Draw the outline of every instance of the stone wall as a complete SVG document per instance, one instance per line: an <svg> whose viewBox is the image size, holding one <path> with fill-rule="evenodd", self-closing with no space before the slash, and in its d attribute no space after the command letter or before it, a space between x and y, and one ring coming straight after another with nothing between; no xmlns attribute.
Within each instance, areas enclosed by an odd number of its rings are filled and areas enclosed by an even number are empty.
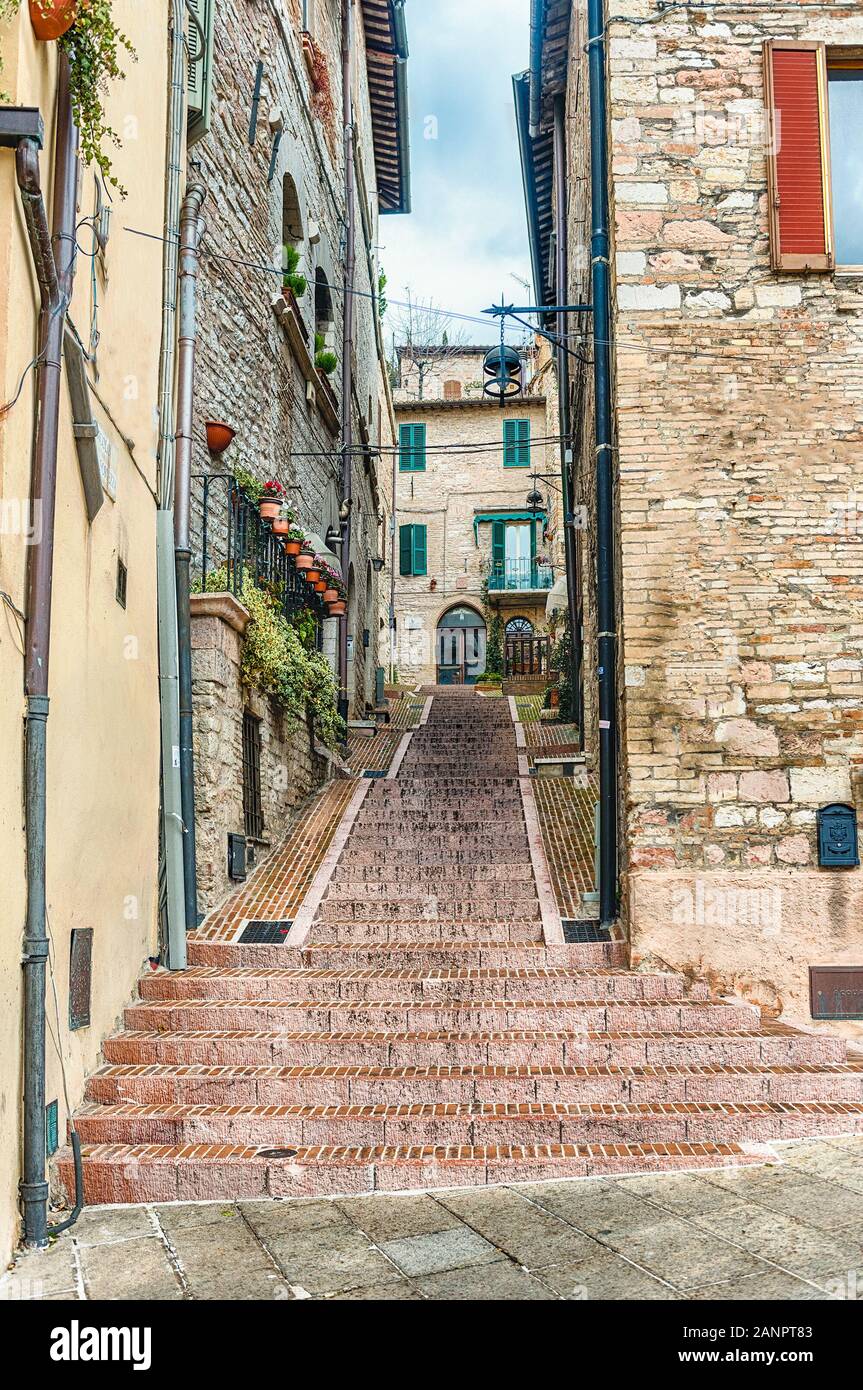
<svg viewBox="0 0 863 1390"><path fill-rule="evenodd" d="M645 27L612 25L609 64L615 314L615 397L619 471L622 729L623 887L635 957L653 953L676 964L712 965L718 983L805 1017L808 966L863 958L859 905L861 871L831 872L817 868L816 811L823 803L859 800L854 777L863 757L863 549L858 507L863 379L858 369L863 304L854 275L773 273L770 269L762 46L766 37L799 37L846 45L863 44L863 19L843 7L765 15L706 6L696 14L667 16ZM581 6L571 33L570 103L578 122L570 156L575 280L587 276L580 226L586 194L586 103L575 98L577 68L586 92ZM591 496L591 427L581 454L582 487ZM629 0L615 10L642 19L654 12L645 0ZM712 904L708 921L693 908L706 894Z"/></svg>
<svg viewBox="0 0 863 1390"><path fill-rule="evenodd" d="M300 8L297 0L226 0L215 9L215 84L210 132L188 152L208 190L199 287L193 471L197 474L245 469L260 479L279 477L303 526L322 537L337 521L342 489L339 445L345 216L342 138L339 0L316 0L313 34L327 61L333 106L329 116L314 96L300 41ZM353 424L355 442L374 448L392 438L389 400L382 386L382 343L375 325L376 247L379 240L374 158L361 10L356 6L355 98L358 178ZM390 486L379 477L380 459L374 456L353 463L352 601L347 624L358 655L349 676L359 709L374 678L364 668L377 664L379 621L365 622L379 606L378 580L367 594L370 561L383 544L379 519ZM309 286L296 305L295 333L289 332L281 290L284 178L291 179L297 202L290 236ZM208 566L218 566L225 558L225 505L216 490L208 522ZM236 431L235 441L220 459L210 459L203 424L212 419L226 420ZM202 481L193 483L193 569L199 573L202 560ZM340 360L334 374L324 379L313 367L315 329ZM253 78L258 60L266 65L254 143L248 141ZM266 118L274 107L282 110L284 128L271 181L267 180L274 141ZM316 301L315 282L319 273L331 290ZM374 634L367 654L361 650L364 626ZM335 653L335 636L327 633L324 650Z"/></svg>
<svg viewBox="0 0 863 1390"><path fill-rule="evenodd" d="M264 825L263 836L248 848L258 863L280 842L293 811L328 776L329 760L316 752L309 728L303 724L292 727L272 700L243 685L240 676L243 635L249 612L229 594L212 594L192 597L192 632L197 865L199 911L203 913L217 905L236 886L227 874L228 833L244 834L243 787L243 716L247 710L260 721L261 753L261 797Z"/></svg>

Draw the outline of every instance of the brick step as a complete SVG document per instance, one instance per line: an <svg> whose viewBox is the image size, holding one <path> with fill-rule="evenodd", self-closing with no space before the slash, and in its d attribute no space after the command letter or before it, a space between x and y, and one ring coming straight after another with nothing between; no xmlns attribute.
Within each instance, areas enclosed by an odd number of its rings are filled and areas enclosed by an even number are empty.
<svg viewBox="0 0 863 1390"><path fill-rule="evenodd" d="M638 1142L765 1142L863 1131L863 1104L742 1102L738 1103L545 1103L295 1105L168 1105L148 1104L88 1105L76 1114L76 1127L84 1144L167 1145L196 1144L239 1144L259 1146L367 1145L371 1146L601 1143Z"/></svg>
<svg viewBox="0 0 863 1390"><path fill-rule="evenodd" d="M373 806L362 810L356 819L352 834L384 833L394 830L414 840L433 834L464 837L483 836L492 837L488 815L454 822L451 810L443 806L435 813L425 814L414 812L406 820L407 812L396 808L388 809ZM507 815L494 813L494 830L502 837L525 835L525 824L521 806L517 805ZM494 810L489 806L489 814Z"/></svg>
<svg viewBox="0 0 863 1390"><path fill-rule="evenodd" d="M653 1104L666 1103L830 1103L863 1104L863 1064L768 1066L683 1064L671 1067L567 1066L447 1066L317 1065L299 1066L161 1065L152 1063L103 1065L87 1082L86 1100L97 1103L262 1105L315 1104L322 1105L529 1103Z"/></svg>
<svg viewBox="0 0 863 1390"><path fill-rule="evenodd" d="M539 922L540 908L537 897L509 898L499 892L485 898L474 898L469 901L426 894L388 898L359 897L352 891L347 897L328 893L318 910L317 919L322 924L337 922L343 923L384 924L400 921L410 916L426 918L431 922L449 923L469 930L472 923L478 925L485 921L524 923Z"/></svg>
<svg viewBox="0 0 863 1390"><path fill-rule="evenodd" d="M219 1066L466 1066L627 1066L740 1065L763 1066L835 1063L845 1059L840 1039L799 1034L781 1038L757 1032L715 1034L625 1033L532 1030L460 1031L311 1031L212 1029L202 1028L172 1031L128 1031L106 1039L103 1045L105 1060L117 1064L201 1064Z"/></svg>
<svg viewBox="0 0 863 1390"><path fill-rule="evenodd" d="M424 882L437 883L441 882L443 864L413 864L408 875L403 872L405 866L393 863L359 864L351 857L340 861L333 874L332 883L349 883L375 886L379 884L403 884L406 876L411 883ZM495 884L504 889L517 883L533 883L533 872L531 862L479 864L469 862L451 867L452 873L460 876L453 881L470 886Z"/></svg>
<svg viewBox="0 0 863 1390"><path fill-rule="evenodd" d="M312 986L303 999L259 998L206 998L149 1000L128 1006L123 1015L126 1028L136 1031L179 1031L215 1028L228 1030L283 1029L288 1032L314 1030L338 1032L345 1028L378 1031L433 1031L558 1030L569 1032L723 1033L758 1024L757 1011L725 1004L685 999L595 999L539 998L396 1001L385 999L315 999Z"/></svg>
<svg viewBox="0 0 863 1390"><path fill-rule="evenodd" d="M472 905L478 903L496 903L502 900L512 903L536 898L536 888L534 882L525 878L506 883L496 880L474 879L472 875L440 875L415 883L371 879L359 882L333 878L327 891L326 901L349 901L374 905L382 902L386 904L411 902L420 903L444 902L449 899Z"/></svg>
<svg viewBox="0 0 863 1390"><path fill-rule="evenodd" d="M299 958L297 963L309 968L395 968L424 970L482 966L522 968L567 965L574 969L589 969L615 966L626 967L627 949L624 943L565 944L549 946L539 940L520 942L486 940L393 942L361 944L335 943L324 945L315 940L295 953L290 946L280 947L199 940L191 933L188 940L189 965L232 967L248 966L282 968Z"/></svg>
<svg viewBox="0 0 863 1390"><path fill-rule="evenodd" d="M488 863L500 859L510 862L529 862L529 849L526 829L524 824L516 834L495 834L490 830L469 835L440 831L420 833L408 826L402 832L371 830L355 827L351 832L345 858L346 862L364 863L367 855L373 856L371 862L410 863L416 856L416 862Z"/></svg>
<svg viewBox="0 0 863 1390"><path fill-rule="evenodd" d="M327 1195L550 1180L567 1177L611 1176L616 1174L726 1167L765 1161L761 1153L749 1153L737 1144L622 1144L524 1145L383 1148L291 1147L277 1158L252 1145L107 1145L83 1146L85 1204L162 1202L190 1200ZM53 1164L58 1183L69 1199L74 1191L74 1168L70 1149L63 1149Z"/></svg>
<svg viewBox="0 0 863 1390"><path fill-rule="evenodd" d="M374 800L391 800L397 802L416 795L441 795L451 789L462 795L468 794L474 786L480 794L493 796L518 794L519 780L517 773L496 778L486 778L478 779L462 766L462 776L443 779L436 776L432 779L427 776L413 778L403 775L406 764L402 763L396 780L381 779L375 783L371 795Z"/></svg>
<svg viewBox="0 0 863 1390"><path fill-rule="evenodd" d="M486 920L475 918L470 922L460 922L439 917L387 922L383 921L370 922L357 920L325 921L318 920L312 925L311 934L317 944L359 944L395 942L472 941L485 938L489 940L519 942L542 939L542 926L540 920Z"/></svg>
<svg viewBox="0 0 863 1390"><path fill-rule="evenodd" d="M190 999L198 998L251 1000L257 997L285 1000L372 999L413 1002L436 1000L466 1001L487 998L490 991L500 1000L546 998L550 990L565 989L569 997L584 999L681 999L686 991L689 998L707 999L706 985L694 985L694 993L687 992L685 977L671 974L640 975L623 970L579 971L565 967L511 969L507 967L459 968L435 971L431 969L372 969L358 970L250 967L229 969L193 966L184 971L147 973L138 981L141 1000Z"/></svg>

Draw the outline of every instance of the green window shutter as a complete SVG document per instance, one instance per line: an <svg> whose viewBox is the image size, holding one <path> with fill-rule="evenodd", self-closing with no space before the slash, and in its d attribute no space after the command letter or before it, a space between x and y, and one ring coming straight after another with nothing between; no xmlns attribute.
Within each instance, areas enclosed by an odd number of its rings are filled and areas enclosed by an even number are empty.
<svg viewBox="0 0 863 1390"><path fill-rule="evenodd" d="M210 128L210 119L213 83L213 57L214 53L213 20L216 0L185 0L191 14L187 14L186 38L187 48L187 115L188 145L192 144L204 137Z"/></svg>
<svg viewBox="0 0 863 1390"><path fill-rule="evenodd" d="M530 463L530 421L522 419L508 419L503 421L504 439L504 467L528 467Z"/></svg>
<svg viewBox="0 0 863 1390"><path fill-rule="evenodd" d="M535 561L537 553L537 528L539 524L536 520L531 522L530 530L531 532L531 560Z"/></svg>
<svg viewBox="0 0 863 1390"><path fill-rule="evenodd" d="M414 576L425 576L427 572L427 525L415 525L413 529L413 572Z"/></svg>
<svg viewBox="0 0 863 1390"><path fill-rule="evenodd" d="M425 448L426 444L426 427L424 423L417 424L401 424L399 434L399 444L400 456L399 463L400 471L412 472L425 470L426 466Z"/></svg>
<svg viewBox="0 0 863 1390"><path fill-rule="evenodd" d="M493 568L496 573L502 573L505 560L505 535L506 523L502 521L494 521L492 525L492 560Z"/></svg>
<svg viewBox="0 0 863 1390"><path fill-rule="evenodd" d="M413 549L413 541L412 537L413 527L409 525L401 525L399 531L400 575L405 576L412 575Z"/></svg>

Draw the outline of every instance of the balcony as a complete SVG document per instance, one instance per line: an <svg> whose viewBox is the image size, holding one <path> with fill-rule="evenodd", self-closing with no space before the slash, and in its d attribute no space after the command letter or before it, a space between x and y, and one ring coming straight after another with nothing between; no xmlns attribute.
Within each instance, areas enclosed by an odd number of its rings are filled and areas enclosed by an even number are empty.
<svg viewBox="0 0 863 1390"><path fill-rule="evenodd" d="M554 567L550 563L538 560L520 559L509 560L492 562L489 567L488 576L488 588L490 593L506 594L510 593L547 592L554 586Z"/></svg>

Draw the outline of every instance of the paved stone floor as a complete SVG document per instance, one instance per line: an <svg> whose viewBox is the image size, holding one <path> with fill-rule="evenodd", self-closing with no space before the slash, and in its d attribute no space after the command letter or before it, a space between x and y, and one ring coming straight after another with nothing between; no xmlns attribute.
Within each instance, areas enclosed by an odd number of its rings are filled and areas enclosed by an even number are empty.
<svg viewBox="0 0 863 1390"><path fill-rule="evenodd" d="M756 1167L598 1181L576 1181L336 1200L249 1201L85 1209L76 1226L44 1253L23 1254L0 1283L0 1298L72 1300L287 1300L300 1298L348 1300L811 1300L863 1298L863 1138L783 1144L780 1163Z"/></svg>

